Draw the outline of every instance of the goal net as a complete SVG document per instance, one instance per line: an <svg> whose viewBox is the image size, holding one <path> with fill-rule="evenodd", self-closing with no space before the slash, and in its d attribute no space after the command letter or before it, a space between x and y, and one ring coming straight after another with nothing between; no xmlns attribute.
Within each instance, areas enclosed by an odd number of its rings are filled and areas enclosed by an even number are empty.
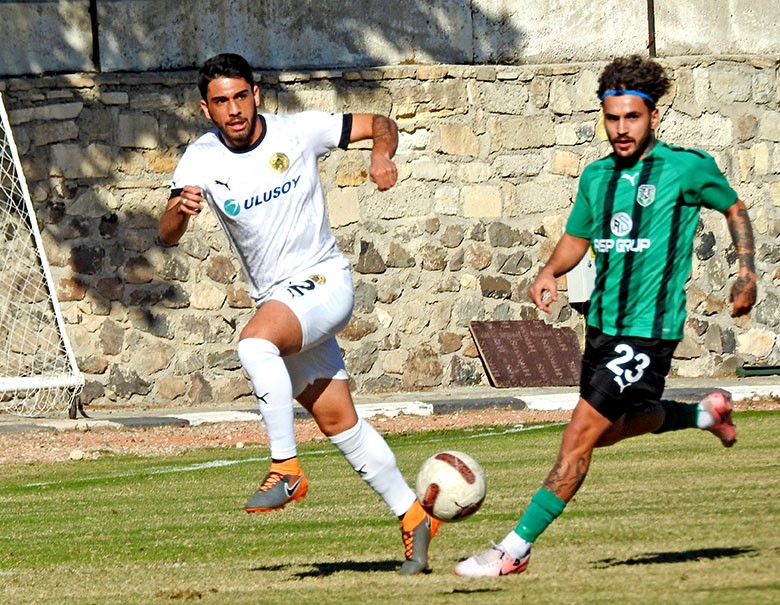
<svg viewBox="0 0 780 605"><path fill-rule="evenodd" d="M71 410L83 385L83 377L78 369L68 340L28 189L22 171L3 100L0 94L0 410L26 416L37 416L57 410Z"/></svg>

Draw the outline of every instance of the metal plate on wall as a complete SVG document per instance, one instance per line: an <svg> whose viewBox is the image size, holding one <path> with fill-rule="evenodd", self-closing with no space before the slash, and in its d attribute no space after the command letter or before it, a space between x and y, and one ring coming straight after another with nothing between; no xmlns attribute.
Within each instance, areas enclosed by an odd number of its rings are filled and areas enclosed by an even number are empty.
<svg viewBox="0 0 780 605"><path fill-rule="evenodd" d="M470 329L492 385L498 387L577 386L579 382L582 355L576 334L571 328L555 328L540 320L507 321L470 321Z"/></svg>

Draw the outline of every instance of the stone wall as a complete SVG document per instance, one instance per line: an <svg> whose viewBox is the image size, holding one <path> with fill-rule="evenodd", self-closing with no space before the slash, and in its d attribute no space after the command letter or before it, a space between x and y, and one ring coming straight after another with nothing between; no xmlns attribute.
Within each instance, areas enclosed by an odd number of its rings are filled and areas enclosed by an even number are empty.
<svg viewBox="0 0 780 605"><path fill-rule="evenodd" d="M357 390L362 393L488 383L467 326L470 320L540 318L525 291L562 232L583 166L609 151L599 134L596 81L603 62L548 66L399 66L366 70L259 74L265 111L288 112L304 108L388 114L395 118L400 126L399 184L382 194L367 180L368 148L334 152L321 162L332 223L340 245L354 265L356 312L339 339ZM234 350L239 332L252 310L238 267L211 215L198 217L178 247L162 248L155 241L158 218L167 200L171 174L186 144L209 126L199 114L194 71L144 74L84 75L10 79L1 84L76 356L88 382L82 400L96 405L228 403L253 399ZM756 230L760 301L750 317L733 320L728 313L728 291L736 266L725 221L720 214L705 211L697 234L685 337L676 354L674 373L687 376L728 375L740 364L780 364L779 324L780 246L780 83L777 58L737 57L668 59L675 87L662 104L661 136L670 143L699 146L712 153L748 206ZM548 321L583 332L584 318L567 302L565 277L560 280L563 293Z"/></svg>
<svg viewBox="0 0 780 605"><path fill-rule="evenodd" d="M407 64L535 64L594 61L631 53L645 53L651 39L659 57L737 54L777 55L780 51L777 25L780 21L780 4L775 0L593 0L574 2L559 0L323 0L296 3L289 0L189 0L185 2L162 2L158 0L0 0L0 39L9 41L0 54L0 76L49 73L158 71L196 68L213 53L229 51L244 54L252 65L269 69L328 69L338 66L362 67Z"/></svg>

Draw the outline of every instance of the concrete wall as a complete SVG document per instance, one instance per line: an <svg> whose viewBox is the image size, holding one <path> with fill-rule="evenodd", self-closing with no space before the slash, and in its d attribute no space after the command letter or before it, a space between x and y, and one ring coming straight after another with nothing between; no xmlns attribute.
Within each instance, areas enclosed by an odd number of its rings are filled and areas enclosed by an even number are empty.
<svg viewBox="0 0 780 605"><path fill-rule="evenodd" d="M467 327L470 320L539 318L526 295L527 287L562 232L583 166L608 151L597 135L598 103L594 94L601 61L545 66L402 65L378 69L260 73L265 110L284 112L307 108L384 113L400 123L399 184L391 191L379 194L367 179L368 151L362 148L333 152L322 163L331 219L340 245L354 265L356 312L339 339L356 387L361 392L488 383ZM186 144L209 126L198 113L194 71L135 74L75 75L7 79L1 84L77 358L88 379L84 401L107 405L253 401L235 353L237 335L252 311L238 268L212 216L202 214L177 248L160 248L155 242L157 222L169 193L170 176ZM760 301L751 316L735 320L728 315L728 291L736 266L725 222L719 214L705 211L697 234L685 337L676 354L674 373L689 376L728 374L739 364L780 364L780 84L777 56L770 57L690 58L668 60L675 88L662 104L661 136L672 143L702 147L712 153L748 206L756 230ZM565 291L550 321L583 332L584 319L568 302Z"/></svg>
<svg viewBox="0 0 780 605"><path fill-rule="evenodd" d="M94 69L92 58L92 30L89 12L89 0L79 0L11 2L0 0L0 37L2 48L0 55L0 76L24 74L37 74L47 72L67 72L90 71Z"/></svg>
<svg viewBox="0 0 780 605"><path fill-rule="evenodd" d="M607 0L600 2L567 2L560 0L539 0L519 2L515 0L477 0L474 21L475 40L484 40L484 47L475 52L476 62L499 62L540 63L597 60L646 50L648 42L648 4L646 0ZM722 54L778 54L780 43L777 28L780 21L780 5L774 2L750 2L739 0L655 0L654 5L656 44L658 57ZM505 29L495 27L497 23L505 23Z"/></svg>
<svg viewBox="0 0 780 605"><path fill-rule="evenodd" d="M648 39L647 0L607 0L579 2L556 0L426 0L327 0L292 2L288 0L189 0L185 2L161 2L157 0L97 0L95 14L90 15L90 0L29 1L11 2L0 0L0 39L4 40L0 61L0 75L93 71L139 71L193 68L216 52L233 51L245 54L255 67L267 69L333 68L407 64L531 64L599 60L631 52L645 52ZM780 38L777 34L780 6L775 0L655 0L655 18L658 56L746 54L780 54Z"/></svg>

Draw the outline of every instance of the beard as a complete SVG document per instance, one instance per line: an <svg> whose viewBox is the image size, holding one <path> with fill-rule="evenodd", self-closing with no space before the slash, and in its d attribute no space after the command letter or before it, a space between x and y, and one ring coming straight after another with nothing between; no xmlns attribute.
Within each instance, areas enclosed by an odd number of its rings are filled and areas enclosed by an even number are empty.
<svg viewBox="0 0 780 605"><path fill-rule="evenodd" d="M618 163L622 165L632 165L638 162L654 145L656 141L653 131L648 131L642 138L638 140L631 138L626 138L610 140L614 152ZM634 151L629 155L623 155L617 152L616 145L620 143L626 143L632 141L635 145Z"/></svg>
<svg viewBox="0 0 780 605"><path fill-rule="evenodd" d="M239 133L232 132L226 125L219 125L218 128L223 139L229 147L237 149L242 149L251 145L254 136L257 130L258 119L256 110L248 120L249 124L249 128Z"/></svg>

